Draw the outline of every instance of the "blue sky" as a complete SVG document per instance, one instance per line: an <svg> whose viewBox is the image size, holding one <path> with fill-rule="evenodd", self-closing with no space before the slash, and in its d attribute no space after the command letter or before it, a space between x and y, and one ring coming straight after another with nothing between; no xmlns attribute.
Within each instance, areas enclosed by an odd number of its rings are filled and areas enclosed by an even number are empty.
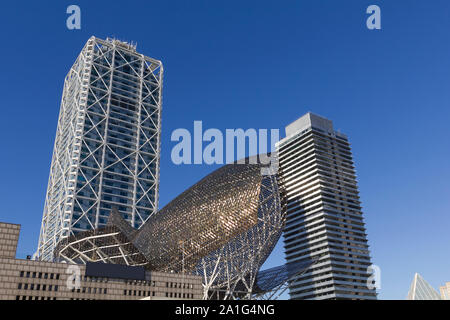
<svg viewBox="0 0 450 320"><path fill-rule="evenodd" d="M330 1L135 1L130 0L125 3L110 1L57 1L4 2L0 5L1 65L0 81L1 107L0 127L2 182L0 186L0 220L23 225L17 256L22 258L36 250L64 77L90 35L102 38L110 37L137 42L139 52L163 61L165 70L163 108L160 207L217 167L202 165L173 165L170 159L170 152L175 143L170 141L171 132L178 128L193 129L193 120L203 120L203 128L281 128L310 110L334 121L335 127L348 135L352 145L373 262L380 266L382 274L380 299L404 299L415 271L420 273L435 288L450 280L450 166L450 129L450 1L432 1ZM382 29L371 31L366 28L366 9L371 3L381 6ZM77 3L81 9L81 30L70 31L66 27L66 7ZM278 246L266 266L283 263L282 246Z"/></svg>

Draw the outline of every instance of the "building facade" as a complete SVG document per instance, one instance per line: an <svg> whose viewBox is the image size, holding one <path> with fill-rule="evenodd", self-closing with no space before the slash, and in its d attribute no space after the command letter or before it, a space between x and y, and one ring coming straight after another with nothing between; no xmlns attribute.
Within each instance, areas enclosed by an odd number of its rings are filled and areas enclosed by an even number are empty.
<svg viewBox="0 0 450 320"><path fill-rule="evenodd" d="M81 231L97 228L105 224L109 213L114 205L134 228L138 228L158 209L160 134L163 69L161 62L137 53L135 45L111 39L103 40L91 36L85 45L65 79L44 209L38 249L35 255L39 260L52 261L54 248L60 240Z"/></svg>
<svg viewBox="0 0 450 320"><path fill-rule="evenodd" d="M450 300L450 282L446 282L444 286L440 286L440 288L441 298L444 300Z"/></svg>
<svg viewBox="0 0 450 320"><path fill-rule="evenodd" d="M20 225L0 223L0 300L132 300L147 299L151 300L170 299L201 299L203 294L201 276L156 272L145 272L145 279L138 280L87 276L86 271L87 266L41 261L15 259L16 250L20 229ZM78 287L67 285L74 282L67 280L73 273L69 267L77 266L80 271L80 282Z"/></svg>
<svg viewBox="0 0 450 320"><path fill-rule="evenodd" d="M368 279L370 275L368 268L371 264L368 242L359 199L354 166L350 146L347 138L344 134L334 131L332 121L313 114L308 113L286 127L286 137L277 143L279 162L279 174L283 182L286 194L284 207L287 215L284 231L284 245L287 262L299 262L313 258L319 259L310 269L290 284L289 290L291 299L376 299L376 290L368 288Z"/></svg>

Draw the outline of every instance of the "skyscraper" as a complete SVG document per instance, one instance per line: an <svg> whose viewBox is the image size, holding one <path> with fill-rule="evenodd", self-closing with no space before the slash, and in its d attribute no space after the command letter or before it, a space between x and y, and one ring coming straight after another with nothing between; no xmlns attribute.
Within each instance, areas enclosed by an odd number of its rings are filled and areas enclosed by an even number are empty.
<svg viewBox="0 0 450 320"><path fill-rule="evenodd" d="M136 52L136 45L112 39L102 40L92 36L85 45L65 79L42 222L38 247L36 255L40 260L52 260L54 247L61 239L85 230L96 228L105 224L109 213L112 207L117 207L122 216L134 227L139 228L158 207L161 101L163 74L162 63Z"/></svg>
<svg viewBox="0 0 450 320"><path fill-rule="evenodd" d="M319 259L309 270L290 284L289 290L291 299L376 299L376 290L367 288L368 279L370 275L368 268L371 264L367 239L358 193L354 166L349 142L344 134L334 131L332 121L313 114L308 113L286 127L286 137L277 143L280 171L286 191L285 206L287 217L284 233L284 245L287 262L302 261L313 258Z"/></svg>

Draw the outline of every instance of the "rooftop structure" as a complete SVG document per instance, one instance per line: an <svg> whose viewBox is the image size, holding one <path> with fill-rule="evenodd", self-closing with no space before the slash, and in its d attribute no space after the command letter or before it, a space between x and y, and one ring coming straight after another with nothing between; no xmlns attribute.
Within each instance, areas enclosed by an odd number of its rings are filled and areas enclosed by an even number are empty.
<svg viewBox="0 0 450 320"><path fill-rule="evenodd" d="M407 300L441 300L441 298L436 290L419 274L415 272L414 278L412 282L407 296Z"/></svg>

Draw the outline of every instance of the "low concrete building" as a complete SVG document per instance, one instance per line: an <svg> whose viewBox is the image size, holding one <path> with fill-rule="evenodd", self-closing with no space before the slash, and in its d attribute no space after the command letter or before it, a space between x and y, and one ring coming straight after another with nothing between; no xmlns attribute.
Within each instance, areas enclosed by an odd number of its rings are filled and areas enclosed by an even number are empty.
<svg viewBox="0 0 450 320"><path fill-rule="evenodd" d="M450 282L446 282L445 285L440 287L441 298L444 300L450 300Z"/></svg>
<svg viewBox="0 0 450 320"><path fill-rule="evenodd" d="M20 225L5 223L0 222L0 300L136 300L146 298L150 300L173 299L201 299L203 295L201 276L145 271L144 279L121 279L117 278L88 276L86 265L77 265L61 263L16 259L16 251L20 230Z"/></svg>

